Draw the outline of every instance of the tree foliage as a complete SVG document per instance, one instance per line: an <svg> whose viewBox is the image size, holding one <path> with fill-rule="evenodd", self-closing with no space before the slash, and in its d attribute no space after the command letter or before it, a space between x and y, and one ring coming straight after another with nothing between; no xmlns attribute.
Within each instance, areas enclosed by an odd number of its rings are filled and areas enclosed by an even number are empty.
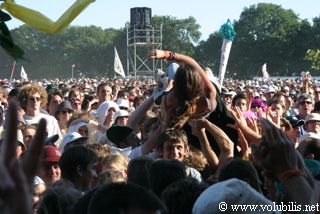
<svg viewBox="0 0 320 214"><path fill-rule="evenodd" d="M294 11L285 9L279 5L263 3L244 8L238 20L233 21L237 35L232 47L228 64L226 77L232 77L235 72L239 78L249 78L261 74L261 66L266 62L268 66L268 71L272 76L285 75L289 76L297 74L304 70L310 70L315 73L318 69L317 64L319 59L308 50L320 50L320 17L315 17L312 23L301 19ZM66 78L71 77L71 66L75 64L75 76L113 76L114 46L116 46L121 60L125 67L127 50L126 43L127 36L125 28L117 29L104 29L94 26L70 26L60 34L50 35L37 31L24 25L9 32L15 42L16 47L20 47L26 52L23 56L26 60L17 62L17 70L22 63L30 78ZM195 57L201 65L210 67L217 76L220 62L220 51L222 43L222 39L217 32L213 32L206 41L200 41L200 26L192 16L182 20L172 16L153 16L151 25L155 28L162 26L162 48L171 50ZM0 49L0 67L3 77L10 76L13 59L6 53L7 49ZM1 16L5 21L7 17L0 14L0 31L8 34L1 22Z"/></svg>
<svg viewBox="0 0 320 214"><path fill-rule="evenodd" d="M316 70L316 71L320 71L320 51L319 49L315 50L309 49L306 54L305 59L311 62L312 64L312 68Z"/></svg>

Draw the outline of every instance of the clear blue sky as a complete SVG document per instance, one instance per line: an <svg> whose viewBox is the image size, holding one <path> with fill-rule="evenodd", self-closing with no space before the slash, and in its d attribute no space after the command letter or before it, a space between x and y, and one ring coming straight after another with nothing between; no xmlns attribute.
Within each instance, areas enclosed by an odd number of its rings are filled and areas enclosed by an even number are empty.
<svg viewBox="0 0 320 214"><path fill-rule="evenodd" d="M135 7L151 7L153 15L170 15L181 19L189 16L193 16L201 26L200 30L202 34L202 39L207 39L210 33L219 30L220 26L225 23L228 18L232 20L237 20L242 12L243 8L261 2L272 3L281 5L286 9L291 9L297 13L301 19L307 19L311 21L313 17L319 16L320 0L271 0L267 1L251 0L222 0L218 1L214 0L116 0L112 1L104 0L96 0L70 24L83 26L92 25L100 26L103 28L119 28L124 27L126 22L130 21L130 8ZM16 3L39 11L54 21L58 19L61 14L71 5L76 1L74 0L16 0ZM12 29L21 25L20 21L14 19L8 23L9 28Z"/></svg>

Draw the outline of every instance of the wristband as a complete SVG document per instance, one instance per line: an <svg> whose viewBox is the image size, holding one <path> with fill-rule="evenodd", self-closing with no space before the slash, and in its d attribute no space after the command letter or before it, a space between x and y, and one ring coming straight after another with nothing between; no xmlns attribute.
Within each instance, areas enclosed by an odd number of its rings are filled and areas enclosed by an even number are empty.
<svg viewBox="0 0 320 214"><path fill-rule="evenodd" d="M301 170L297 169L293 169L286 171L282 173L279 177L279 179L281 183L285 183L287 181L291 178L302 174Z"/></svg>
<svg viewBox="0 0 320 214"><path fill-rule="evenodd" d="M172 52L170 51L164 51L164 59L170 59L172 56Z"/></svg>
<svg viewBox="0 0 320 214"><path fill-rule="evenodd" d="M169 60L174 60L175 56L175 52L171 52L171 57L170 55Z"/></svg>

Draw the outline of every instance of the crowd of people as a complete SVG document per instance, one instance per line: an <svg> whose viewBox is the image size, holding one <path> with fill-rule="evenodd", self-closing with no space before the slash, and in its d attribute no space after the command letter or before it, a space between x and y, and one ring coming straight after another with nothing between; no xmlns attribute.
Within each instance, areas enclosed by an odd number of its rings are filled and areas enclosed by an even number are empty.
<svg viewBox="0 0 320 214"><path fill-rule="evenodd" d="M305 211L309 207L316 206L320 198L318 184L320 177L320 84L305 72L301 78L293 80L225 80L223 86L219 86L209 67L204 69L191 57L169 51L155 50L150 53L150 58L170 61L168 68L164 70L155 70L153 78L141 80L128 79L92 78L69 80L42 80L24 81L14 80L11 84L6 80L0 81L0 122L1 126L0 195L0 211L10 214L25 213L55 214L62 213L173 213L192 213L196 214L211 213L291 213L295 211ZM230 205L251 205L273 206L271 210L232 210ZM228 210L220 208L221 202L228 204ZM318 209L309 209L306 213L317 213ZM293 203L299 207L289 208Z"/></svg>

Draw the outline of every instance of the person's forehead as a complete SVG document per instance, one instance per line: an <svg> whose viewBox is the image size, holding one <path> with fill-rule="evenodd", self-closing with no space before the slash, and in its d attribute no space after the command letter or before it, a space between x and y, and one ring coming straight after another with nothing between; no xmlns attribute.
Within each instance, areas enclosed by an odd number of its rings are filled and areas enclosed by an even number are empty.
<svg viewBox="0 0 320 214"><path fill-rule="evenodd" d="M57 95L55 95L51 98L54 100L61 100L63 98L61 96L56 94Z"/></svg>
<svg viewBox="0 0 320 214"><path fill-rule="evenodd" d="M239 103L242 102L247 102L246 99L242 98L238 99L235 101Z"/></svg>
<svg viewBox="0 0 320 214"><path fill-rule="evenodd" d="M165 141L164 146L169 146L174 147L181 146L185 146L185 142L184 144L183 140L179 139L177 140L171 140Z"/></svg>
<svg viewBox="0 0 320 214"><path fill-rule="evenodd" d="M58 162L50 162L44 161L43 164L44 165L48 166L53 165L58 165Z"/></svg>
<svg viewBox="0 0 320 214"><path fill-rule="evenodd" d="M36 131L37 130L33 127L28 127L24 129L24 133L27 134L35 133Z"/></svg>
<svg viewBox="0 0 320 214"><path fill-rule="evenodd" d="M106 85L105 86L101 86L100 89L102 91L110 91L111 89L111 87Z"/></svg>

